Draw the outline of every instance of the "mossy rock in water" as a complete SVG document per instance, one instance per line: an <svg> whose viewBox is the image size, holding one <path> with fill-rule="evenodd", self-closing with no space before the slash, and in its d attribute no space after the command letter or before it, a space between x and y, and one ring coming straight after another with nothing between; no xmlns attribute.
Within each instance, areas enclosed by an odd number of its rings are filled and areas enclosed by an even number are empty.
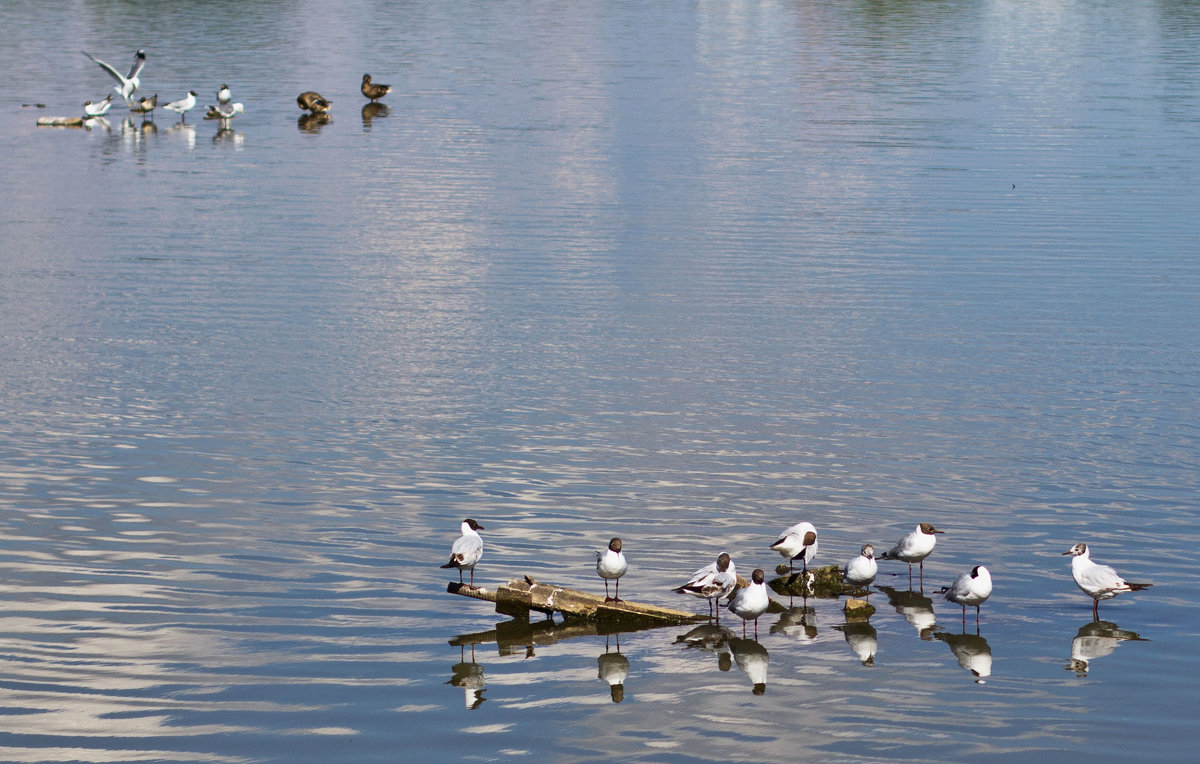
<svg viewBox="0 0 1200 764"><path fill-rule="evenodd" d="M790 574L787 565L779 565L775 571L781 576L770 581L769 586L779 595L825 598L834 598L855 593L856 588L844 582L842 568L837 565L831 565L820 568L810 569L807 573L801 572Z"/></svg>
<svg viewBox="0 0 1200 764"><path fill-rule="evenodd" d="M871 604L864 600L858 599L848 599L843 606L843 611L848 623L849 621L863 621L869 619L875 612L875 608Z"/></svg>

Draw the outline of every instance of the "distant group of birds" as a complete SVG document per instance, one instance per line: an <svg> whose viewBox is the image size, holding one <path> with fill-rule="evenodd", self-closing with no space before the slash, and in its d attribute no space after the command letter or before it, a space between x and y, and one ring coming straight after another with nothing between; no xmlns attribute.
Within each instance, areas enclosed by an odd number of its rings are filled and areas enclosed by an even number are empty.
<svg viewBox="0 0 1200 764"><path fill-rule="evenodd" d="M140 87L140 75L146 63L145 50L138 49L127 74L123 75L116 68L85 51L81 51L115 80L114 92L121 97L131 113L139 113L149 119L158 105L158 95L147 97L137 97L137 92ZM237 115L245 113L244 104L232 101L232 95L228 85L222 84L217 91L216 104L208 105L205 119L219 119L225 128ZM314 115L328 115L332 101L311 90L302 92L297 98L298 106ZM370 74L363 74L360 92L373 104L391 92L391 85L374 83ZM171 111L179 115L181 121L186 121L186 114L196 106L198 95L195 90L190 90L183 98L164 104L161 108ZM113 105L113 92L97 102L89 100L83 104L84 116L89 119L104 117Z"/></svg>
<svg viewBox="0 0 1200 764"><path fill-rule="evenodd" d="M729 554L722 552L715 561L699 569L674 592L693 595L708 601L710 619L715 613L719 622L720 599L726 599L728 611L742 619L744 637L748 622L753 621L757 639L757 619L767 611L770 601L762 568L754 569L748 585L742 585ZM1112 568L1092 561L1087 543L1078 543L1062 554L1072 556L1071 567L1075 584L1092 599L1093 618L1098 619L1098 602L1121 593L1142 590L1152 585L1128 582ZM946 601L962 606L965 625L966 607L975 606L978 623L981 605L990 598L993 586L989 570L984 565L976 565L940 590ZM802 522L785 529L769 547L788 560L791 579L795 578L794 563L800 560L804 576L818 551L817 530L811 522ZM926 522L922 522L877 559L907 562L911 581L913 563L917 564L923 581L923 561L935 550L937 534L945 533ZM460 535L453 543L449 559L441 568L459 570L461 585L464 570L470 571L470 586L474 588L473 571L483 554L483 542L478 530L485 530L477 521L469 518L461 522ZM605 602L620 603L619 583L628 570L621 539L613 537L605 550L596 552L596 572L605 583ZM841 568L843 580L854 587L869 587L876 578L878 567L872 544L863 544L858 555ZM609 595L609 581L615 581L615 594Z"/></svg>

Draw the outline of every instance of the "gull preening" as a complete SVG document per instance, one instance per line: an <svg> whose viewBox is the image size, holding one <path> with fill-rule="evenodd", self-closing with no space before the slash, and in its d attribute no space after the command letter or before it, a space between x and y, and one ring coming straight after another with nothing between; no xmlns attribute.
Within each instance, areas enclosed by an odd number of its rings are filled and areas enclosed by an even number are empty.
<svg viewBox="0 0 1200 764"><path fill-rule="evenodd" d="M136 53L132 64L127 75L122 75L115 68L85 51L80 51L107 72L119 83L114 87L114 91L121 95L127 104L140 86L139 74L144 66L146 57L144 50L139 49Z"/></svg>
<svg viewBox="0 0 1200 764"><path fill-rule="evenodd" d="M470 585L474 589L473 575L474 568L482 556L483 546L482 538L477 531L485 528L473 519L468 518L461 522L461 536L453 543L449 561L440 568L458 568L460 576L460 586L463 582L462 573L464 569L472 571Z"/></svg>
<svg viewBox="0 0 1200 764"><path fill-rule="evenodd" d="M1103 599L1110 599L1123 592L1137 591L1148 588L1153 584L1127 582L1111 567L1093 562L1090 558L1090 553L1087 543L1075 543L1069 550L1061 554L1072 555L1071 566L1074 581L1084 593L1093 598L1093 617L1098 619L1098 602Z"/></svg>
<svg viewBox="0 0 1200 764"><path fill-rule="evenodd" d="M854 586L867 587L873 582L877 574L878 566L874 556L874 547L870 544L864 544L861 548L859 555L847 563L843 570L843 577L844 581Z"/></svg>
<svg viewBox="0 0 1200 764"><path fill-rule="evenodd" d="M112 103L112 95L110 92L102 101L95 103L89 100L83 104L84 113L86 117L98 117L103 116L110 110Z"/></svg>
<svg viewBox="0 0 1200 764"><path fill-rule="evenodd" d="M783 531L777 541L771 544L770 548L789 559L789 567L794 574L794 561L798 559L802 561L803 571L807 573L807 564L812 561L818 551L817 535L816 530L812 523L806 522L801 522Z"/></svg>
<svg viewBox="0 0 1200 764"><path fill-rule="evenodd" d="M765 583L765 575L762 569L755 569L752 574L751 582L749 586L737 590L729 600L728 610L743 619L743 636L746 637L746 622L751 620L755 621L755 636L757 640L757 620L767 609L770 602Z"/></svg>
<svg viewBox="0 0 1200 764"><path fill-rule="evenodd" d="M684 593L708 600L709 606L709 618L713 618L713 602L730 594L737 586L736 568L728 554L722 552L715 561L697 570L684 585L675 589L675 593ZM719 623L719 601L716 610L717 619Z"/></svg>
<svg viewBox="0 0 1200 764"><path fill-rule="evenodd" d="M175 112L181 116L181 121L186 121L186 113L192 109L196 104L197 93L191 89L184 98L165 104L162 108Z"/></svg>
<svg viewBox="0 0 1200 764"><path fill-rule="evenodd" d="M597 573L605 582L606 593L605 602L620 602L619 593L619 580L627 571L628 565L622 551L622 543L620 538L615 537L610 540L608 547L603 552L596 552L597 559L596 566ZM616 596L609 597L608 580L616 580Z"/></svg>
<svg viewBox="0 0 1200 764"><path fill-rule="evenodd" d="M943 587L942 592L946 600L962 606L964 626L966 606L975 606L977 611L977 626L979 621L980 605L989 598L992 591L992 581L987 567L980 565L973 567L970 571L959 576L951 586Z"/></svg>
<svg viewBox="0 0 1200 764"><path fill-rule="evenodd" d="M378 84L373 83L370 74L364 74L362 79L361 90L362 94L373 102L374 102L391 92L392 89L390 85Z"/></svg>
<svg viewBox="0 0 1200 764"><path fill-rule="evenodd" d="M920 522L914 531L902 537L896 545L882 555L879 559L892 560L899 560L908 563L910 579L911 577L911 564L920 563L920 573L923 579L923 561L933 551L936 544L936 534L945 533L935 528L932 524L925 522Z"/></svg>

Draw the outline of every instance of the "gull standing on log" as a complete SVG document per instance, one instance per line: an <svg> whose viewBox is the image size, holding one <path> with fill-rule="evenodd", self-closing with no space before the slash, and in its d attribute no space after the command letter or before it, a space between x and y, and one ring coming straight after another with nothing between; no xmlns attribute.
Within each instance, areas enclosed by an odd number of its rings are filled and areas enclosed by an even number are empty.
<svg viewBox="0 0 1200 764"><path fill-rule="evenodd" d="M471 579L470 586L474 589L473 576L474 568L482 556L483 546L482 538L477 531L485 529L473 519L468 518L461 522L461 536L454 542L448 562L440 567L444 569L457 568L460 574L460 586L462 582L462 570L466 569L471 571Z"/></svg>
<svg viewBox="0 0 1200 764"><path fill-rule="evenodd" d="M604 551L596 553L597 558L596 569L599 576L605 580L606 594L605 602L620 602L619 595L619 580L627 571L628 565L622 551L622 543L620 538L614 537ZM616 580L616 597L609 597L608 580Z"/></svg>

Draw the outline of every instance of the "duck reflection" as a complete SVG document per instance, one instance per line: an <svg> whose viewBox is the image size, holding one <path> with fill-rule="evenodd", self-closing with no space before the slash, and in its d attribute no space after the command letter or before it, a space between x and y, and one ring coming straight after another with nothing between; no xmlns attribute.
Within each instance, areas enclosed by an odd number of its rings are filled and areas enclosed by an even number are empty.
<svg viewBox="0 0 1200 764"><path fill-rule="evenodd" d="M390 113L390 109L386 104L377 102L369 102L362 107L361 115L364 129L369 129L371 125L372 120L376 118L386 118Z"/></svg>
<svg viewBox="0 0 1200 764"><path fill-rule="evenodd" d="M1091 660L1110 655L1121 641L1148 641L1132 631L1121 629L1115 624L1107 621L1093 620L1080 627L1071 644L1071 658L1065 669L1075 672L1077 677L1082 678L1088 676Z"/></svg>
<svg viewBox="0 0 1200 764"><path fill-rule="evenodd" d="M903 591L890 587L881 586L876 587L887 596L889 604L912 625L917 629L921 639L926 640L933 639L932 631L936 621L931 598L925 596L922 592L909 590Z"/></svg>
<svg viewBox="0 0 1200 764"><path fill-rule="evenodd" d="M797 638L804 642L814 641L818 633L817 626L817 615L814 608L806 605L788 608L770 628L770 633L778 633Z"/></svg>
<svg viewBox="0 0 1200 764"><path fill-rule="evenodd" d="M954 634L943 632L937 632L934 636L939 640L948 644L959 665L972 673L981 685L992 672L992 654L990 646L985 638L977 634Z"/></svg>
<svg viewBox="0 0 1200 764"><path fill-rule="evenodd" d="M320 132L323 127L331 121L331 116L325 112L319 112L315 113L307 113L300 115L297 121L297 126L300 131L315 134Z"/></svg>
<svg viewBox="0 0 1200 764"><path fill-rule="evenodd" d="M845 640L851 651L864 666L874 666L874 660L878 647L878 633L868 620L854 620L833 627L843 633Z"/></svg>
<svg viewBox="0 0 1200 764"><path fill-rule="evenodd" d="M474 645L472 645L470 661L466 661L465 646L460 648L461 661L452 666L452 678L446 683L463 689L465 706L469 710L477 709L486 699L482 696L486 686L484 675L484 668L476 662L475 657Z"/></svg>
<svg viewBox="0 0 1200 764"><path fill-rule="evenodd" d="M726 644L738 666L749 678L752 684L752 691L754 695L765 695L767 671L769 660L769 652L755 640L740 638L734 638L727 641Z"/></svg>
<svg viewBox="0 0 1200 764"><path fill-rule="evenodd" d="M615 652L610 652L609 639L606 635L605 652L598 657L598 677L609 685L611 700L615 703L621 703L624 698L624 682L628 676L630 664L627 658L620 653L619 634L615 634Z"/></svg>

